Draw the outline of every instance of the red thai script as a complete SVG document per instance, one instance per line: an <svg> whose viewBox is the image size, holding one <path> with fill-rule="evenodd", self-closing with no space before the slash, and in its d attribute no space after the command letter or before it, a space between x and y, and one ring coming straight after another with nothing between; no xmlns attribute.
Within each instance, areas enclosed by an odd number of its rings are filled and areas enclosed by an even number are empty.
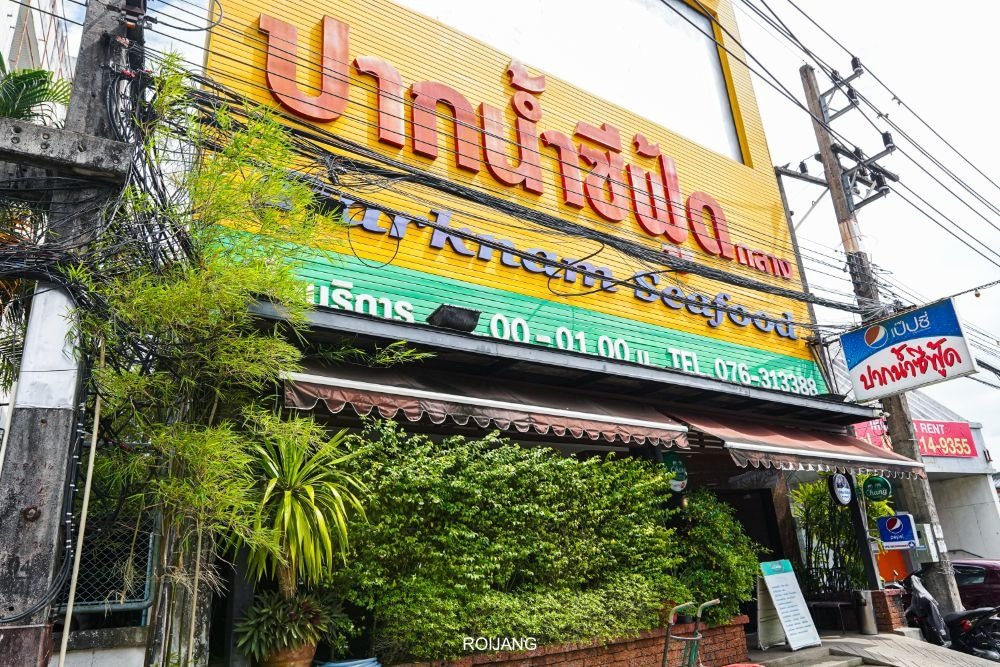
<svg viewBox="0 0 1000 667"><path fill-rule="evenodd" d="M792 262L732 241L723 207L710 193L695 191L683 198L674 160L639 132L624 142L619 129L608 123L578 122L572 133L538 127L543 115L541 96L546 87L545 75L531 75L523 64L512 60L506 72L512 93L508 110L483 103L475 106L458 90L443 83L425 80L409 83L409 96L399 71L387 60L369 55L349 59L349 25L334 18L324 16L319 92L311 95L297 84L298 33L294 25L261 13L257 28L267 39L266 78L271 95L289 112L315 122L334 122L346 112L352 79L358 77L376 91L377 140L397 150L409 143L412 153L430 161L439 159L439 131L451 135L449 150L457 167L473 175L485 170L494 181L508 188L520 188L533 195L543 195L546 185L558 187L562 204L578 209L588 208L603 221L616 224L628 218L645 234L680 246L691 236L704 253L791 281ZM551 151L557 166L550 184L543 181L542 151Z"/></svg>
<svg viewBox="0 0 1000 667"><path fill-rule="evenodd" d="M859 377L865 390L870 390L877 386L886 386L909 377L919 377L930 372L936 372L942 377L947 377L947 369L963 362L959 352L946 344L946 337L926 343L926 351L923 345L912 345L905 343L889 349L897 359L895 363L877 368L867 365L865 372Z"/></svg>

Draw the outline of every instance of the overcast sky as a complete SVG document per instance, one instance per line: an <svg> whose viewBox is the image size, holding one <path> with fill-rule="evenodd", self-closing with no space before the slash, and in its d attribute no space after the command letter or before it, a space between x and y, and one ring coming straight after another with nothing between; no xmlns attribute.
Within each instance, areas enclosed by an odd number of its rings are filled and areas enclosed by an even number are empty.
<svg viewBox="0 0 1000 667"><path fill-rule="evenodd" d="M941 3L922 0L867 2L852 0L825 2L804 0L798 5L859 57L864 65L990 178L1000 183L997 154L1000 143L995 126L997 92L983 77L996 60L994 25L1000 16L1000 5L988 1L962 5L964 11L949 10ZM1000 278L1000 270L941 230L892 193L887 198L868 206L858 213L868 252L879 266L892 273L887 277L929 298L937 298ZM815 150L810 118L758 79L755 83L774 163L794 165ZM889 96L869 74L854 82L858 90L994 206L1000 205L1000 190L967 166ZM898 152L883 162L931 204L993 249L1000 249L1000 232L920 172L919 168ZM968 419L981 422L994 450L1000 449L1000 392L969 379L957 379L928 388L926 392ZM749 11L737 11L745 46L797 95L801 89L797 72L804 59L749 18ZM785 0L767 2L807 46L845 74L850 71L849 57L805 21ZM1000 332L1000 287L957 299L962 318L996 335ZM801 225L800 237L837 248L840 241L828 196ZM871 154L881 149L881 139L854 111L835 122L835 128ZM797 184L789 188L797 223L820 192L813 185ZM1000 226L1000 217L920 159L923 164L971 203L994 225ZM897 142L907 153L919 158L917 151L897 135ZM1000 385L1000 379L985 371L977 377ZM811 172L821 174L818 163L810 161ZM820 313L820 319L836 317L835 313Z"/></svg>

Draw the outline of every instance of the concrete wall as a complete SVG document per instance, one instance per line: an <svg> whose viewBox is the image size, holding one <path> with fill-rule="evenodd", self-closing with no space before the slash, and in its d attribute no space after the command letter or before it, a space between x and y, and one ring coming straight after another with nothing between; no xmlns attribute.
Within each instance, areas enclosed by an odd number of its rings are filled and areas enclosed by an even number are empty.
<svg viewBox="0 0 1000 667"><path fill-rule="evenodd" d="M93 649L73 651L68 651L65 663L66 667L142 667L144 660L144 648L138 647L129 647L127 648L101 649ZM58 667L58 651L57 649L49 664L49 667Z"/></svg>
<svg viewBox="0 0 1000 667"><path fill-rule="evenodd" d="M945 480L932 480L930 484L937 508L949 552L953 558L971 557L977 556L990 559L1000 559L1000 507L991 477L987 475L971 475Z"/></svg>
<svg viewBox="0 0 1000 667"><path fill-rule="evenodd" d="M65 666L70 667L143 667L145 654L146 628L141 627L81 630L70 632ZM61 638L57 633L53 642L53 655L48 667L58 667L58 654Z"/></svg>

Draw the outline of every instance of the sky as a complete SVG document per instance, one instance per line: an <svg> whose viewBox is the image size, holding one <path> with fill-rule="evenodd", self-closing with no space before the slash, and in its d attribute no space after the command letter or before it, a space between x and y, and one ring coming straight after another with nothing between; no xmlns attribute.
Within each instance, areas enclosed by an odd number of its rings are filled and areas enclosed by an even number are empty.
<svg viewBox="0 0 1000 667"><path fill-rule="evenodd" d="M919 155L917 148L896 132L896 141L902 149L879 163L900 175L903 183L941 213L919 206L936 218L946 216L984 243L981 253L1000 248L1000 188L973 171L961 158L945 146L876 81L875 75L987 176L1000 183L997 154L1000 142L993 123L998 98L988 74L995 59L995 24L1000 17L1000 5L982 1L966 4L961 12L927 0L824 0L794 0L805 12L862 60L867 72L853 83L857 90L985 200L978 201ZM858 212L866 249L884 278L930 301L1000 279L1000 269L949 235L893 193ZM807 48L844 74L850 71L850 57L799 13L789 0L733 0L742 37L753 70L772 73L799 101L803 100L798 70L806 56L768 28L746 7L748 2L766 12L765 1ZM807 254L826 263L806 265L810 286L828 296L849 300L838 232L830 201L815 185L790 180L786 185L799 240ZM774 164L795 167L804 159L813 175L822 175L821 166L811 158L817 148L809 116L756 75L754 83ZM927 393L971 421L982 422L987 440L1000 453L1000 391L970 379L957 379L925 389ZM405 5L490 42L505 31L495 3L460 0L398 0ZM581 17L606 17L609 3L595 0L573 0L571 9L559 9L570 0L508 0L502 15L545 25L554 11ZM1000 348L1000 286L957 298L960 315ZM843 138L872 155L883 147L879 132L856 110L832 123ZM630 31L629 43L616 48L613 41L603 40L601 59L613 61L634 54L638 33ZM550 60L545 50L566 51L560 39L532 45L526 62ZM920 171L901 151L905 151L973 206L972 210ZM846 324L852 320L844 313L819 309L816 314L821 323ZM629 3L655 9L659 0L617 0L619 15ZM1000 386L1000 379L983 370L977 377ZM150 11L169 11L162 0L152 1ZM600 59L580 47L581 58ZM887 129L883 120L873 118L879 129ZM663 67L663 76L669 80L671 68ZM821 88L829 85L819 72Z"/></svg>
<svg viewBox="0 0 1000 667"><path fill-rule="evenodd" d="M870 2L843 0L834 3L803 0L798 5L863 61L863 65L992 180L1000 182L997 156L1000 140L994 126L997 92L983 81L983 74L995 59L995 24L1000 15L1000 6L985 1L963 6L967 11L949 11L941 3L921 0ZM933 300L1000 278L1000 270L927 220L894 193L858 212L866 250L892 281ZM992 248L1000 248L999 216L932 167L902 136L895 141L989 219L985 221L925 175L899 151L881 162L939 210ZM796 164L815 150L811 119L758 78L755 83L774 164ZM979 176L866 74L853 84L902 129L994 206L1000 203L1000 189ZM927 388L926 392L966 418L983 424L986 441L1000 452L1000 392L969 379L957 379ZM750 18L749 10L737 12L745 47L798 96L801 90L798 71L805 57ZM840 243L828 195L803 222L802 217L819 193L815 186L799 183L790 186L790 203L801 238L835 248ZM844 74L850 72L850 57L814 28L785 0L768 2L805 45ZM956 299L963 320L1000 336L1000 287L993 287L978 297L967 295ZM833 123L836 129L872 155L883 145L875 129L854 110ZM1000 385L1000 379L983 370L977 377ZM820 164L808 159L812 173L822 175ZM819 285L823 276L811 276ZM836 315L819 313L820 319Z"/></svg>

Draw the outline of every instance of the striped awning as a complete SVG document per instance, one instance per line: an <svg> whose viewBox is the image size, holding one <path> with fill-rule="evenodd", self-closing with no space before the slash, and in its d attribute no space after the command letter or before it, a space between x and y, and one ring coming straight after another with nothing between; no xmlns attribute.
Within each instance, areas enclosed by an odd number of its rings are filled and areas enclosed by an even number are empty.
<svg viewBox="0 0 1000 667"><path fill-rule="evenodd" d="M834 471L857 474L878 474L889 477L925 477L924 464L839 432L801 429L775 425L765 425L737 419L691 414L676 414L677 418L690 427L689 437L693 443L706 442L722 443L737 465L800 471Z"/></svg>
<svg viewBox="0 0 1000 667"><path fill-rule="evenodd" d="M460 425L474 424L479 427L568 438L642 445L647 443L686 448L686 428L652 406L528 385L438 374L431 378L403 372L344 368L332 373L287 373L284 378L284 401L287 408L311 411L321 404L331 413L339 413L349 407L360 416L376 414L382 418L441 424L448 420Z"/></svg>

